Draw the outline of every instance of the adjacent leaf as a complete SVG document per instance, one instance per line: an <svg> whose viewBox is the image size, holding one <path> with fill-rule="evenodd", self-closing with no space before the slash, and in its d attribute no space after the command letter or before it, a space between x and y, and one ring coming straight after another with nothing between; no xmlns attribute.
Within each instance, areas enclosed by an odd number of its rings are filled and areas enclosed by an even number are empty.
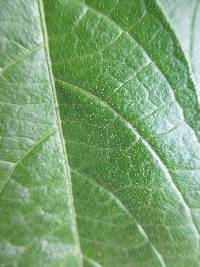
<svg viewBox="0 0 200 267"><path fill-rule="evenodd" d="M1 137L0 142L0 266L21 266L62 266L81 266L80 250L73 208L71 190L69 169L64 151L61 134L59 130L59 116L56 112L56 98L54 86L51 77L49 62L44 40L45 36L42 32L42 18L39 12L39 4L35 1L9 0L11 1L0 1L0 15L2 23L0 30L1 57L0 62L1 69L0 76L0 112L1 116L0 133Z"/></svg>
<svg viewBox="0 0 200 267"><path fill-rule="evenodd" d="M194 85L190 77L189 67L178 41L158 5L154 0L88 0L84 1L70 0L59 0L27 1L23 0L7 1L0 1L1 17L4 23L0 31L1 41L1 112L2 124L0 130L1 135L0 170L2 188L0 198L0 265L5 266L49 266L90 267L94 266L113 267L176 267L199 267L200 197L199 193L200 181L200 129L199 108Z"/></svg>
<svg viewBox="0 0 200 267"><path fill-rule="evenodd" d="M182 0L170 1L160 0L163 7L170 19L172 23L175 28L185 51L191 63L198 89L197 93L200 98L200 77L199 73L200 65L200 33L199 29L200 21L200 4L199 0Z"/></svg>

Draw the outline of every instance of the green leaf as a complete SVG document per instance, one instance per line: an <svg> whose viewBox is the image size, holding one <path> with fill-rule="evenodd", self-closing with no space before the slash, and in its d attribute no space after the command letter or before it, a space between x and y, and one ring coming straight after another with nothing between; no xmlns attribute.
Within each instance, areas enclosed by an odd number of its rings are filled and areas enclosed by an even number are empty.
<svg viewBox="0 0 200 267"><path fill-rule="evenodd" d="M165 12L169 17L180 39L182 45L190 61L198 89L197 92L199 98L200 96L200 77L199 73L200 63L200 33L199 29L200 19L200 4L199 0L182 0L170 1L160 0Z"/></svg>
<svg viewBox="0 0 200 267"><path fill-rule="evenodd" d="M1 48L0 105L1 122L0 129L1 141L0 160L0 266L5 267L49 266L86 267L195 267L199 266L200 208L200 110L195 89L187 62L178 40L160 8L154 0L88 0L84 1L72 0L6 1L0 0L0 15L3 22L0 31Z"/></svg>

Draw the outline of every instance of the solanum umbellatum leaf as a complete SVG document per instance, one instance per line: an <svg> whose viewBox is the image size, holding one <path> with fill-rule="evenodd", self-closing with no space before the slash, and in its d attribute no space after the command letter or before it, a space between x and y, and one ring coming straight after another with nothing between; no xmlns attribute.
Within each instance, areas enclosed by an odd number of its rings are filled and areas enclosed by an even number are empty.
<svg viewBox="0 0 200 267"><path fill-rule="evenodd" d="M200 112L196 90L188 63L178 39L158 3L154 0L17 0L0 0L0 15L1 19L0 36L1 51L0 64L0 112L1 118L0 137L0 267L189 267L196 267L200 266Z"/></svg>

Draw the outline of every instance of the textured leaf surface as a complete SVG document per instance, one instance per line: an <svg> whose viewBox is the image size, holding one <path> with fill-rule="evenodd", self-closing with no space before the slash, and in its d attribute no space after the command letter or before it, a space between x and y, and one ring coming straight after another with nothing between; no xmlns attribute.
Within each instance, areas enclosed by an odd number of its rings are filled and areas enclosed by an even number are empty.
<svg viewBox="0 0 200 267"><path fill-rule="evenodd" d="M170 1L160 0L165 12L166 12L170 19L179 37L185 51L187 55L191 62L192 67L194 74L198 89L198 97L200 97L200 77L199 73L200 65L200 33L199 29L200 21L200 0L182 0Z"/></svg>
<svg viewBox="0 0 200 267"><path fill-rule="evenodd" d="M200 115L195 88L191 80L188 65L177 39L157 4L152 0L108 0L87 0L83 2L75 0L60 0L28 1L24 0L6 1L0 0L1 19L4 23L0 33L1 43L1 116L2 120L1 131L0 171L1 177L0 214L0 266L21 266L118 267L199 267L200 203L200 144Z"/></svg>
<svg viewBox="0 0 200 267"><path fill-rule="evenodd" d="M0 249L0 266L62 266L78 266L81 263L73 210L68 166L63 149L56 112L55 95L48 68L47 56L45 50L44 37L42 33L42 26L38 3L34 1L0 1L0 17L2 22L0 30L1 57L0 62L1 69L0 76L0 112L1 116L0 133Z"/></svg>

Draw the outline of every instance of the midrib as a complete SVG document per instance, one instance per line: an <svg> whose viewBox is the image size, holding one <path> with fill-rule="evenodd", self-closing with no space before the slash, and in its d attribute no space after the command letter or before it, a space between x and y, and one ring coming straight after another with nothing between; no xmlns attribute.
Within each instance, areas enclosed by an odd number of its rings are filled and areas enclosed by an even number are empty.
<svg viewBox="0 0 200 267"><path fill-rule="evenodd" d="M72 224L73 234L77 244L79 247L80 267L84 266L83 265L82 253L79 238L78 230L76 220L76 215L75 211L73 195L72 188L71 176L66 149L61 122L60 115L58 108L57 109L58 105L57 95L56 91L54 78L51 66L51 61L49 49L47 29L45 19L45 14L43 4L43 0L38 0L38 6L40 17L41 25L41 29L43 37L44 45L44 49L46 57L46 61L48 69L49 79L51 84L53 105L54 107L54 111L56 115L57 123L59 130L60 139L62 144L62 148L63 156L65 162L64 166L66 173L66 181L67 185L66 190L67 188L69 198L68 199L69 203L69 207L71 207L72 220Z"/></svg>

